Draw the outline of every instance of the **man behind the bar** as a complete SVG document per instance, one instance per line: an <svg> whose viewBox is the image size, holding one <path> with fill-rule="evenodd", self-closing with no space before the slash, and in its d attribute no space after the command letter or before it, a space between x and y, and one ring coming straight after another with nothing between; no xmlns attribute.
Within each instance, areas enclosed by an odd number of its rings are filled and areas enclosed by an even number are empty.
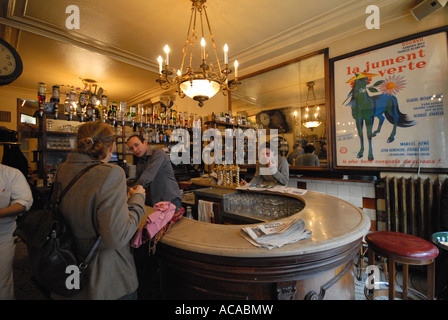
<svg viewBox="0 0 448 320"><path fill-rule="evenodd" d="M138 135L133 135L127 141L127 145L132 152L137 157L136 172L136 179L134 185L142 185L145 189L149 187L149 191L151 203L147 204L152 206L161 201L169 201L176 206L176 212L181 206L181 193L175 177L172 165L164 150L160 148L152 148L142 136ZM159 263L156 256L148 254L148 249L149 241L138 248L133 249L139 284L138 293L138 299L147 300L157 300L162 298L159 271Z"/></svg>
<svg viewBox="0 0 448 320"><path fill-rule="evenodd" d="M146 140L140 135L132 135L127 141L127 145L134 155L138 158L136 166L136 178L135 185L141 185L145 188L150 187L150 197L152 206L161 201L168 201L172 203L176 206L176 212L181 206L181 200L182 198L178 183L177 183L172 165L164 150L160 148L153 148L149 146Z"/></svg>

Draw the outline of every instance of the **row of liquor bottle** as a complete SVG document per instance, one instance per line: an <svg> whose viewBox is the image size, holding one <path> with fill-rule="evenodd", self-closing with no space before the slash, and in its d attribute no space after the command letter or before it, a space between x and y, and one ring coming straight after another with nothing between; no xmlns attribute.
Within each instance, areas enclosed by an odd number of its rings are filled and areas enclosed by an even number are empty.
<svg viewBox="0 0 448 320"><path fill-rule="evenodd" d="M102 94L100 98L93 94L89 96L86 92L80 92L78 101L76 101L77 95L76 90L72 89L66 95L64 102L64 114L68 115L70 120L75 116L79 117L81 121L90 120L106 120L122 122L136 122L154 125L169 125L183 127L192 127L194 122L197 121L204 125L204 120L224 122L241 125L246 125L250 124L244 115L239 113L234 117L231 111L217 113L213 113L204 119L196 114L185 112L178 112L175 107L166 108L161 105L152 105L144 106L143 104L133 105L128 108L127 102L113 102L109 103L107 96ZM40 117L44 112L54 114L56 118L59 117L60 93L58 84L52 87L52 95L49 102L47 102L46 95L46 84L40 81L38 91L39 111Z"/></svg>

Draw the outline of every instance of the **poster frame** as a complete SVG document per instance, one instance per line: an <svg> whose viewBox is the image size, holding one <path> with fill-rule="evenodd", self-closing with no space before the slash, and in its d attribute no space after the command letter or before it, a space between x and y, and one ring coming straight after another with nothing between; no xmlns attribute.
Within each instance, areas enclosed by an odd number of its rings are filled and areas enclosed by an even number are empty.
<svg viewBox="0 0 448 320"><path fill-rule="evenodd" d="M380 53L384 49L397 44L436 34L443 33L447 39L448 44L448 26L441 27L409 35L364 48L329 59L330 75L330 94L331 98L330 109L331 129L332 140L331 151L333 160L332 163L332 168L335 170L348 170L379 171L402 171L409 172L448 173L448 167L414 167L392 166L386 164L382 164L373 166L369 164L344 165L338 164L338 157L336 127L336 118L340 116L336 107L335 85L336 81L348 81L345 78L340 80L336 79L335 70L335 63L343 60L347 60L353 57L376 51ZM366 159L367 159L368 146L366 130L364 127L364 140ZM442 47L437 50L447 50L447 47ZM378 121L375 121L374 128L376 128ZM448 157L448 149L445 153L446 157ZM448 92L443 92L446 98ZM448 117L448 115L444 115L444 117ZM448 61L448 56L445 57ZM386 124L387 120L383 123Z"/></svg>

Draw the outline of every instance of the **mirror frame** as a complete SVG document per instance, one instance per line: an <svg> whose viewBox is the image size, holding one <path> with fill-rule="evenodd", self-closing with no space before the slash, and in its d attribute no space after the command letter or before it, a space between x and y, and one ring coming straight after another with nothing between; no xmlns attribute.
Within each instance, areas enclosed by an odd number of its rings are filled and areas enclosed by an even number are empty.
<svg viewBox="0 0 448 320"><path fill-rule="evenodd" d="M281 63L271 66L249 74L243 76L238 79L240 81L265 73L269 71L289 65L314 56L323 54L324 58L325 98L325 108L326 126L325 130L327 139L327 162L326 166L313 167L297 166L289 166L290 170L322 171L327 171L332 168L333 160L333 140L331 126L329 125L333 122L333 117L330 106L331 99L330 80L329 48L325 48ZM232 93L229 91L228 100L229 110L232 111Z"/></svg>

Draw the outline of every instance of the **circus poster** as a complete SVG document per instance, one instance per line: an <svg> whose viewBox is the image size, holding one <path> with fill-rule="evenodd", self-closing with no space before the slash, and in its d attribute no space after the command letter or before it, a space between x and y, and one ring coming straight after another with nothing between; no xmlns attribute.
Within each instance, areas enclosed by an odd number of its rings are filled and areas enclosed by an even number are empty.
<svg viewBox="0 0 448 320"><path fill-rule="evenodd" d="M390 168L388 169L405 168L428 169L433 172L440 168L448 168L448 106L447 102L448 80L448 68L447 31L404 38L399 41L390 43L386 46L376 46L371 49L335 58L330 61L333 71L334 117L335 167Z"/></svg>

